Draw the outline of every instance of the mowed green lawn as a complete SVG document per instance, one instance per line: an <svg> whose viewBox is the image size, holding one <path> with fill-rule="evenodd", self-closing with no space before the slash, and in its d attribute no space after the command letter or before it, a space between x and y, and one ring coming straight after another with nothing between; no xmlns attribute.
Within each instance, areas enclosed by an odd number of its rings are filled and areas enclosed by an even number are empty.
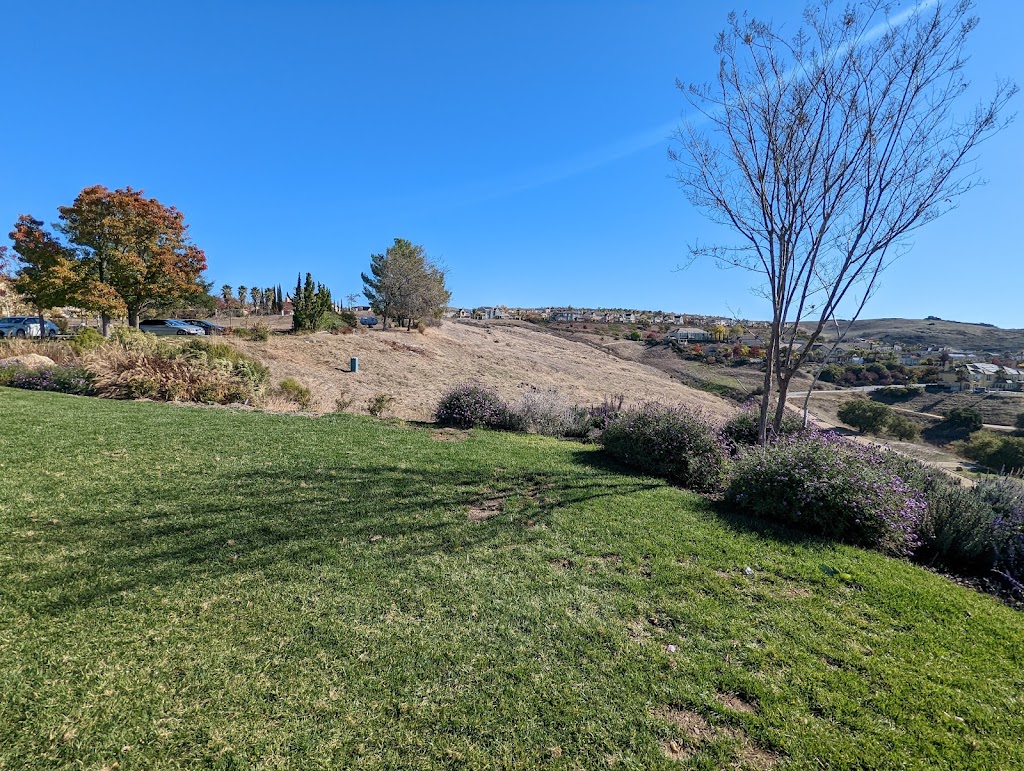
<svg viewBox="0 0 1024 771"><path fill-rule="evenodd" d="M699 497L607 465L594 447L544 438L485 432L453 433L341 415L318 418L110 401L0 389L0 768L683 768L1024 768L1024 615L910 565L716 512Z"/></svg>

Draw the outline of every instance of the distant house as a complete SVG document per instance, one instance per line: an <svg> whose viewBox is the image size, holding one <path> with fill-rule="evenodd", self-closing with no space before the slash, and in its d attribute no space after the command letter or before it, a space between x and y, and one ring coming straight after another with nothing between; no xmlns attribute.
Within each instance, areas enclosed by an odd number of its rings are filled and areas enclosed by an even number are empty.
<svg viewBox="0 0 1024 771"><path fill-rule="evenodd" d="M683 342L706 342L712 340L712 334L703 329L692 327L684 327L673 330L667 334L665 339Z"/></svg>
<svg viewBox="0 0 1024 771"><path fill-rule="evenodd" d="M501 307L496 307L487 306L476 309L476 313L477 317L485 320L502 319L508 319L509 317L507 310Z"/></svg>
<svg viewBox="0 0 1024 771"><path fill-rule="evenodd" d="M584 316L582 313L571 311L554 311L551 315L551 320L555 322L575 322L584 320Z"/></svg>
<svg viewBox="0 0 1024 771"><path fill-rule="evenodd" d="M983 388L993 390L1024 391L1024 370L981 362L955 363L947 362L945 370L940 373L940 380L950 391L962 391Z"/></svg>

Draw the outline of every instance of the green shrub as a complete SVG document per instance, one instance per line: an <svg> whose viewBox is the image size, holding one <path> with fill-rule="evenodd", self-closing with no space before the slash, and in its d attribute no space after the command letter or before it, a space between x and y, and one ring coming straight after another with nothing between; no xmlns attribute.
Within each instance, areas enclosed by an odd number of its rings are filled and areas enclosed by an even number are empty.
<svg viewBox="0 0 1024 771"><path fill-rule="evenodd" d="M1015 427L1018 432L1024 432L1024 413L1021 413L1016 416Z"/></svg>
<svg viewBox="0 0 1024 771"><path fill-rule="evenodd" d="M722 430L725 437L735 452L740 447L746 445L757 445L758 435L759 410L749 407L736 414L725 423ZM785 412L781 426L780 436L788 435L800 432L804 429L803 420L797 415L790 412ZM772 430L770 412L768 429L770 436L774 436Z"/></svg>
<svg viewBox="0 0 1024 771"><path fill-rule="evenodd" d="M71 346L79 355L96 349L103 345L107 342L101 333L95 329L90 327L84 327L76 332L69 342Z"/></svg>
<svg viewBox="0 0 1024 771"><path fill-rule="evenodd" d="M111 329L107 339L110 344L117 345L126 350L146 351L155 350L160 344L159 338L155 335L146 333L129 326L116 326Z"/></svg>
<svg viewBox="0 0 1024 771"><path fill-rule="evenodd" d="M727 500L739 509L755 516L788 524L803 530L900 556L910 555L917 544L915 533L918 521L926 506L924 496L894 471L885 451L848 441L830 433L808 431L802 434L782 438L773 444L748 450L736 461L726 495Z"/></svg>
<svg viewBox="0 0 1024 771"><path fill-rule="evenodd" d="M1008 472L1017 472L1024 471L1024 437L1001 435L985 430L973 432L966 441L960 443L958 448L963 455L991 469Z"/></svg>
<svg viewBox="0 0 1024 771"><path fill-rule="evenodd" d="M980 430L983 426L983 416L977 409L971 408L954 408L945 413L944 422L947 428L967 434Z"/></svg>
<svg viewBox="0 0 1024 771"><path fill-rule="evenodd" d="M335 334L347 334L353 332L358 323L357 317L350 311L345 310L339 313L329 313L322 322L320 328Z"/></svg>
<svg viewBox="0 0 1024 771"><path fill-rule="evenodd" d="M310 389L295 378L290 377L279 381L278 388L279 393L287 399L297 404L301 409L306 410L311 409L313 401Z"/></svg>
<svg viewBox="0 0 1024 771"><path fill-rule="evenodd" d="M239 338L257 342L264 342L268 340L270 336L270 330L268 326L261 322L256 322L252 327L241 327L233 329L233 334Z"/></svg>
<svg viewBox="0 0 1024 771"><path fill-rule="evenodd" d="M712 492L720 489L724 481L728 454L726 444L718 429L704 415L682 407L672 408L652 402L620 413L609 422L601 437L601 442L606 452L622 462L648 473L665 478L684 487L704 492Z"/></svg>
<svg viewBox="0 0 1024 771"><path fill-rule="evenodd" d="M896 438L905 441L913 441L919 438L921 433L921 428L915 421L905 415L893 412L889 417L886 426L886 430Z"/></svg>
<svg viewBox="0 0 1024 771"><path fill-rule="evenodd" d="M371 397L367 403L367 410L370 415L378 418L382 417L384 413L395 401L394 397L387 394L379 393Z"/></svg>
<svg viewBox="0 0 1024 771"><path fill-rule="evenodd" d="M494 428L509 428L514 419L508 404L499 396L496 390L478 383L464 383L455 386L443 395L435 411L435 420L442 425L464 428L483 426Z"/></svg>
<svg viewBox="0 0 1024 771"><path fill-rule="evenodd" d="M837 413L840 420L861 432L877 434L882 432L889 423L891 418L891 408L883 404L871 401L862 397L857 397L841 405Z"/></svg>

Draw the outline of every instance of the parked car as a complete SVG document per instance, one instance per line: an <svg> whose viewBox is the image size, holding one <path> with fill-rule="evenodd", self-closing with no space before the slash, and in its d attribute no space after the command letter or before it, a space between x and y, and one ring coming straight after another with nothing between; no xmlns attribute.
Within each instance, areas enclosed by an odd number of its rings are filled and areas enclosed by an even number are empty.
<svg viewBox="0 0 1024 771"><path fill-rule="evenodd" d="M204 330L205 335L221 335L225 334L226 330L225 328L205 320L189 319L181 319L180 321L193 326L197 326Z"/></svg>
<svg viewBox="0 0 1024 771"><path fill-rule="evenodd" d="M14 316L0 319L0 338L11 337L21 338L30 337L40 337L39 318L34 316ZM54 337L60 334L60 330L53 322L45 321L45 336Z"/></svg>
<svg viewBox="0 0 1024 771"><path fill-rule="evenodd" d="M173 319L147 319L140 322L139 327L140 331L151 333L157 335L204 335L205 333L201 327L191 325L179 320Z"/></svg>
<svg viewBox="0 0 1024 771"><path fill-rule="evenodd" d="M378 318L371 316L369 317L360 317L359 323L365 326L372 327L376 326L378 322Z"/></svg>

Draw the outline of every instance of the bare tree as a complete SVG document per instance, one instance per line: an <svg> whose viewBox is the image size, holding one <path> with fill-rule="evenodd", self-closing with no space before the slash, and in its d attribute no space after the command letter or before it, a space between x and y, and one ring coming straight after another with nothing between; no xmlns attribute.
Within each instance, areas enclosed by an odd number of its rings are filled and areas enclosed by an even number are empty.
<svg viewBox="0 0 1024 771"><path fill-rule="evenodd" d="M789 384L842 302L854 306L854 320L876 287L881 272L908 248L910 233L956 206L957 198L979 183L974 153L979 143L1007 124L999 115L1018 88L1010 81L998 81L990 100L958 113L965 88L965 43L978 22L971 1L922 3L905 13L888 19L890 4L875 0L840 6L826 0L805 13L805 26L789 39L764 22L731 13L715 47L721 58L717 80L708 85L677 84L711 130L706 133L692 120L679 128L670 156L676 163L677 179L692 203L740 236L736 244L691 247L692 257L711 256L723 267L740 267L762 275L761 290L773 307L759 426L759 441L765 442L774 387L779 388L773 428L780 429ZM803 330L808 335L801 345L796 336Z"/></svg>

